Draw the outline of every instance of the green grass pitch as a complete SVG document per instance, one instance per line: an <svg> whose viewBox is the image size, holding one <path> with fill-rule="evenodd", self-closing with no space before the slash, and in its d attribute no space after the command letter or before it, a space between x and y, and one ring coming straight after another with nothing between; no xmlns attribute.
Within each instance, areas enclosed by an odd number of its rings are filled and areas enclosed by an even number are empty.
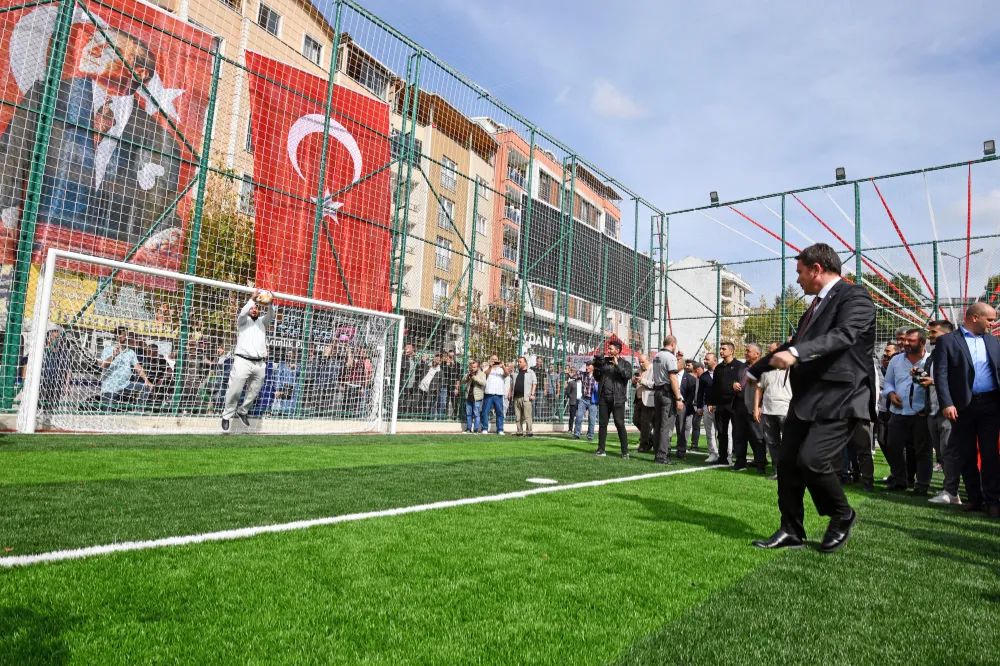
<svg viewBox="0 0 1000 666"><path fill-rule="evenodd" d="M750 540L771 534L777 523L775 484L753 473L707 470L210 543L136 551L0 570L0 664L280 663L303 664L1000 664L1000 524L902 495L851 493L861 519L852 540L841 552L827 557L813 550L773 554L750 548ZM557 436L523 439L490 436L212 437L0 436L0 556L13 556L296 521L534 489L525 479L542 476L566 484L665 471L647 456L594 458L590 444ZM818 540L826 523L809 507L806 526ZM688 466L702 465L703 457L691 456Z"/></svg>

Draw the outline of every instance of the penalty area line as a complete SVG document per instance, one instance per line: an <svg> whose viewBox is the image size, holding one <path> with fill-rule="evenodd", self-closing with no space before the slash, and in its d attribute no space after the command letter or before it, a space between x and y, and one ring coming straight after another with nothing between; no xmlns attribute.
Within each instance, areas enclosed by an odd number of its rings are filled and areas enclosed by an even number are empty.
<svg viewBox="0 0 1000 666"><path fill-rule="evenodd" d="M568 484L547 486L500 494L443 501L377 511L356 513L284 523L141 541L125 542L27 555L0 557L0 567L10 568L59 561L81 559L121 552L136 551L220 541L243 539L265 534L302 530L317 527L383 517L397 516L427 511L525 498L540 494L596 487L619 483L625 483L719 468L723 465L713 465Z"/></svg>

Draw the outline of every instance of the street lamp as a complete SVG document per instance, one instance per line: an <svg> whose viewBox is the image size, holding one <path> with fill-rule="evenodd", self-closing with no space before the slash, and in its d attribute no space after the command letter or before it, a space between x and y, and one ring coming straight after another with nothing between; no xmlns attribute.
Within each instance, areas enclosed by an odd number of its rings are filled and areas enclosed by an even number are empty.
<svg viewBox="0 0 1000 666"><path fill-rule="evenodd" d="M956 259L958 263L958 272L961 285L962 284L961 280L962 272L962 263L967 258L963 256L958 256L942 251L941 255L951 258ZM969 257L983 252L983 248L980 248L969 252ZM962 297L963 305L968 299L968 294L964 293ZM951 313L954 320L954 312Z"/></svg>

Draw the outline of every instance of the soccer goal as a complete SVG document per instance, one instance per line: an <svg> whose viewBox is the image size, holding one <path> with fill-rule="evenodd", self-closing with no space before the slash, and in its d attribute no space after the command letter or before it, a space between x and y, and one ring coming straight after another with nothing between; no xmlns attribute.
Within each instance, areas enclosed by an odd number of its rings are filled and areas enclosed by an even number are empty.
<svg viewBox="0 0 1000 666"><path fill-rule="evenodd" d="M254 288L51 248L39 275L33 280L34 306L25 315L28 334L26 371L17 418L18 432L55 431L161 434L221 432L221 418L234 360L238 314L251 298ZM395 433L404 325L404 317L275 292L267 335L266 373L257 398L249 408L249 427L236 417L230 420L230 433L316 434L370 432Z"/></svg>

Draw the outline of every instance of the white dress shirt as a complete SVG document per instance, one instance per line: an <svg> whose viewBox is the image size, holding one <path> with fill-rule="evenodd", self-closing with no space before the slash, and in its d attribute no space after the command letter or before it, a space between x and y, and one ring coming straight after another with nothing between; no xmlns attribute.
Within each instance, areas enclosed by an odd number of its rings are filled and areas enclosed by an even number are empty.
<svg viewBox="0 0 1000 666"><path fill-rule="evenodd" d="M828 295L830 290L842 279L838 276L825 285L817 295L815 298L815 307L813 310L813 316L815 316L815 310L819 308L822 300L824 298ZM797 358L799 358L798 352L794 346L790 346L788 351Z"/></svg>
<svg viewBox="0 0 1000 666"><path fill-rule="evenodd" d="M251 299L244 305L237 318L237 325L238 335L234 355L256 359L263 359L267 357L268 351L266 336L266 331L274 317L274 309L269 306L260 308L265 311L254 320L248 315L254 305L255 301Z"/></svg>

